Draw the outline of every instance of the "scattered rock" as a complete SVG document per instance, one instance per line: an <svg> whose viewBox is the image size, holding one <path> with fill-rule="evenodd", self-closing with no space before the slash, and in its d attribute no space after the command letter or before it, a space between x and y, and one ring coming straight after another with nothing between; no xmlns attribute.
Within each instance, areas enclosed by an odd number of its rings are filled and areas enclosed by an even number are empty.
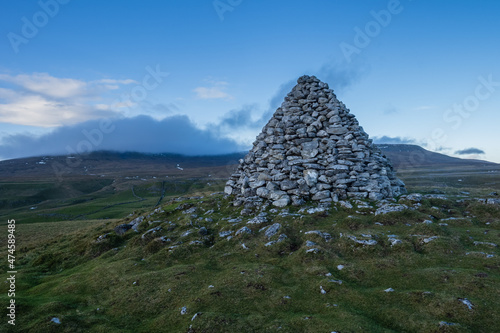
<svg viewBox="0 0 500 333"><path fill-rule="evenodd" d="M307 242L306 240L306 247L313 247L318 245L314 242L308 240Z"/></svg>
<svg viewBox="0 0 500 333"><path fill-rule="evenodd" d="M277 242L281 242L285 240L287 238L289 238L284 234L280 234L278 238Z"/></svg>
<svg viewBox="0 0 500 333"><path fill-rule="evenodd" d="M277 243L279 243L283 241L288 238L285 234L280 234L277 240L273 241L271 241L265 244L266 247L271 246Z"/></svg>
<svg viewBox="0 0 500 333"><path fill-rule="evenodd" d="M224 238L229 236L234 232L230 230L228 231L223 231L219 232L219 237Z"/></svg>
<svg viewBox="0 0 500 333"><path fill-rule="evenodd" d="M249 228L245 226L240 229L236 231L235 235L239 235L244 233L249 234L253 233L251 232L253 231Z"/></svg>
<svg viewBox="0 0 500 333"><path fill-rule="evenodd" d="M464 298L459 298L458 300L467 306L469 310L473 310L474 306L468 299Z"/></svg>
<svg viewBox="0 0 500 333"><path fill-rule="evenodd" d="M104 240L108 238L108 236L112 233L108 233L101 235L96 239L96 243L100 243L104 241Z"/></svg>
<svg viewBox="0 0 500 333"><path fill-rule="evenodd" d="M483 252L466 252L465 255L467 256L473 254L471 255L480 254L486 256L486 258L492 258L496 255L492 254L488 254Z"/></svg>
<svg viewBox="0 0 500 333"><path fill-rule="evenodd" d="M325 208L321 207L316 207L318 208L311 208L307 210L308 215L309 214L313 214L323 212L325 212Z"/></svg>
<svg viewBox="0 0 500 333"><path fill-rule="evenodd" d="M427 194L423 196L425 197L423 198L429 199L433 199L448 200L448 199L445 195L441 194ZM439 192L443 193L442 191Z"/></svg>
<svg viewBox="0 0 500 333"><path fill-rule="evenodd" d="M446 218L439 220L442 222L446 221L450 221L459 220L459 218L453 217L448 217L450 218Z"/></svg>
<svg viewBox="0 0 500 333"><path fill-rule="evenodd" d="M145 239L147 235L152 234L154 234L162 229L162 227L160 226L153 228L145 232L141 237L141 239Z"/></svg>
<svg viewBox="0 0 500 333"><path fill-rule="evenodd" d="M321 237L327 242L332 238L330 234L325 232L321 232L320 230L312 230L314 231L309 231L305 232L306 235L311 234L316 234Z"/></svg>
<svg viewBox="0 0 500 333"><path fill-rule="evenodd" d="M474 245L485 245L493 247L498 247L498 245L494 243L488 242L474 241Z"/></svg>
<svg viewBox="0 0 500 333"><path fill-rule="evenodd" d="M125 224L119 225L119 226L115 228L115 232L120 235L126 232L127 230L132 229L137 232L138 232L138 228L141 223L143 222L145 217L144 216L140 216L129 222L131 223Z"/></svg>
<svg viewBox="0 0 500 333"><path fill-rule="evenodd" d="M358 237L352 236L348 236L346 237L354 241L359 244L365 245L372 246L377 244L377 241L373 240L374 239L366 240L360 240L356 238Z"/></svg>
<svg viewBox="0 0 500 333"><path fill-rule="evenodd" d="M408 200L416 202L421 202L423 196L420 194L416 193L413 193L406 196L407 201Z"/></svg>
<svg viewBox="0 0 500 333"><path fill-rule="evenodd" d="M448 322L444 321L440 321L439 324L440 327L447 326L459 326L459 324L455 323Z"/></svg>
<svg viewBox="0 0 500 333"><path fill-rule="evenodd" d="M375 211L375 215L380 215L387 214L393 212L399 212L408 209L408 206L407 206L403 204L388 204L379 208Z"/></svg>
<svg viewBox="0 0 500 333"><path fill-rule="evenodd" d="M201 227L198 231L198 233L200 236L204 236L208 234L208 231L206 227Z"/></svg>
<svg viewBox="0 0 500 333"><path fill-rule="evenodd" d="M272 225L265 231L265 236L269 239L273 236L278 233L279 229L281 228L281 224L277 223L276 223Z"/></svg>
<svg viewBox="0 0 500 333"><path fill-rule="evenodd" d="M422 243L428 243L439 238L439 236L434 236L426 238L425 237L422 241L424 242Z"/></svg>
<svg viewBox="0 0 500 333"><path fill-rule="evenodd" d="M390 235L389 237L388 235L388 239L391 244L391 248L392 247L396 245L402 244L402 241L400 240L395 237L390 237L390 236L394 236L395 235Z"/></svg>
<svg viewBox="0 0 500 333"><path fill-rule="evenodd" d="M124 233L132 228L132 226L129 222L129 224L121 224L114 228L115 233L119 235L123 235Z"/></svg>
<svg viewBox="0 0 500 333"><path fill-rule="evenodd" d="M266 223L268 221L266 217L264 216L256 216L247 222L247 224L259 224Z"/></svg>
<svg viewBox="0 0 500 333"><path fill-rule="evenodd" d="M196 212L197 208L196 207L192 207L188 209L183 211L182 213L185 214L194 214Z"/></svg>

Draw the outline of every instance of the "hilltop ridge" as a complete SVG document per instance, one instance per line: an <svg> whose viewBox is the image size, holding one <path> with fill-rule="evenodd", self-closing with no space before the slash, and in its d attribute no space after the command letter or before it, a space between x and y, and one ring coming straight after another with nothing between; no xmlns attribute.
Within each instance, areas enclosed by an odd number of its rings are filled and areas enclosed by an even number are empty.
<svg viewBox="0 0 500 333"><path fill-rule="evenodd" d="M73 156L43 156L23 158L0 161L0 179L48 179L57 178L57 169L62 171L59 175L63 177L98 176L103 174L109 176L164 176L168 175L182 177L186 176L203 177L210 174L214 177L227 178L238 163L239 160L247 154L243 152L225 155L203 156L191 156L167 153L161 154L149 154L134 152L97 151L86 155L78 155L80 162L75 166L68 165L68 159L77 158ZM417 145L401 144L376 144L391 161L397 172L410 168L445 167L496 167L500 165L488 161L457 158L429 151ZM177 164L183 169L179 171Z"/></svg>

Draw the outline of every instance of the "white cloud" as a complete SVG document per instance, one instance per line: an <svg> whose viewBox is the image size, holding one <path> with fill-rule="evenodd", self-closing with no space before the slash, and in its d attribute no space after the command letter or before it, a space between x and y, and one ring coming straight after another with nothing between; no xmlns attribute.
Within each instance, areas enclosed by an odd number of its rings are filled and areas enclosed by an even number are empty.
<svg viewBox="0 0 500 333"><path fill-rule="evenodd" d="M217 87L213 87L209 88L205 87L199 87L193 90L197 93L197 97L201 99L229 99L233 97L231 96Z"/></svg>
<svg viewBox="0 0 500 333"><path fill-rule="evenodd" d="M18 86L27 91L34 93L43 95L52 98L72 98L85 96L87 97L111 90L119 89L121 85L138 84L136 80L128 79L119 80L113 79L104 79L86 82L81 80L68 78L60 78L54 77L46 73L34 73L30 75L22 74L15 76L4 74L0 74L0 81L7 82Z"/></svg>
<svg viewBox="0 0 500 333"><path fill-rule="evenodd" d="M62 78L56 78L51 76L46 73L35 73L31 75L22 74L15 76L4 74L0 74L0 80L3 81L15 84L29 91L45 95L54 98L66 98L84 95L88 89L88 85L86 82L74 79Z"/></svg>
<svg viewBox="0 0 500 333"><path fill-rule="evenodd" d="M406 137L399 137L379 136L375 136L371 138L373 139L374 143L379 144L407 144L425 146L422 142L418 142L418 140L414 138Z"/></svg>
<svg viewBox="0 0 500 333"><path fill-rule="evenodd" d="M99 108L95 108L90 105L52 100L40 95L25 93L20 93L12 90L0 88L0 98L8 102L0 105L0 122L22 125L46 127L51 127L74 124L84 121L104 116L110 116L117 113L106 111Z"/></svg>
<svg viewBox="0 0 500 333"><path fill-rule="evenodd" d="M228 83L223 81L208 81L213 85L210 87L198 87L193 90L197 93L197 98L202 99L233 99L233 97L225 91Z"/></svg>
<svg viewBox="0 0 500 333"><path fill-rule="evenodd" d="M95 81L93 82L108 84L121 84L125 85L130 84L140 84L136 81L131 79L120 80L110 79L100 79L102 80Z"/></svg>
<svg viewBox="0 0 500 333"><path fill-rule="evenodd" d="M53 127L74 124L101 117L109 117L121 114L121 110L116 110L116 103L106 102L103 95L110 91L120 89L122 85L138 83L130 79L119 80L111 79L103 79L89 82L68 78L57 78L45 73L34 73L32 74L22 74L14 76L6 74L0 74L0 81L17 87L0 87L0 122L13 124L46 127Z"/></svg>

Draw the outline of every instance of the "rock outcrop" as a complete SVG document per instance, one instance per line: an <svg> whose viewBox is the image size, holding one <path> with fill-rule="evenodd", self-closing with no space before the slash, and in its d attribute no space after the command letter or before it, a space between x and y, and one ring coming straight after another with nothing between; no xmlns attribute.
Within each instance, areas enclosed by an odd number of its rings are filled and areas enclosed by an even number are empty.
<svg viewBox="0 0 500 333"><path fill-rule="evenodd" d="M251 150L240 162L238 169L230 178L225 187L225 193L234 197L234 205L238 206L244 204L248 208L262 204L266 200L271 200L274 206L283 207L290 204L301 205L308 199L324 203L350 198L380 200L406 193L405 184L396 177L390 162L373 144L356 119L328 86L313 76L302 76L258 136Z"/></svg>

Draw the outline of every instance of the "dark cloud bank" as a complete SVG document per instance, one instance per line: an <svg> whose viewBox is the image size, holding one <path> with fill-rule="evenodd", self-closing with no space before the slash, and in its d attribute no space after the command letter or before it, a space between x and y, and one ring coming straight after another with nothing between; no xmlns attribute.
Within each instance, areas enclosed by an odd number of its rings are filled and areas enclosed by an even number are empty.
<svg viewBox="0 0 500 333"><path fill-rule="evenodd" d="M477 148L469 148L467 149L459 150L455 152L455 154L460 155L480 154L484 154L486 153L482 150Z"/></svg>
<svg viewBox="0 0 500 333"><path fill-rule="evenodd" d="M380 137L374 137L372 138L375 144L407 144L418 145L417 141L414 139L410 138L398 137L393 137L384 136Z"/></svg>
<svg viewBox="0 0 500 333"><path fill-rule="evenodd" d="M2 159L46 155L63 155L101 150L130 151L149 153L175 153L187 155L213 155L231 153L242 151L248 148L240 146L232 140L218 137L213 131L199 129L191 122L187 116L174 116L158 121L148 116L139 116L132 118L94 120L71 126L61 127L50 133L39 137L24 134L9 136L3 139L0 145L0 155Z"/></svg>

